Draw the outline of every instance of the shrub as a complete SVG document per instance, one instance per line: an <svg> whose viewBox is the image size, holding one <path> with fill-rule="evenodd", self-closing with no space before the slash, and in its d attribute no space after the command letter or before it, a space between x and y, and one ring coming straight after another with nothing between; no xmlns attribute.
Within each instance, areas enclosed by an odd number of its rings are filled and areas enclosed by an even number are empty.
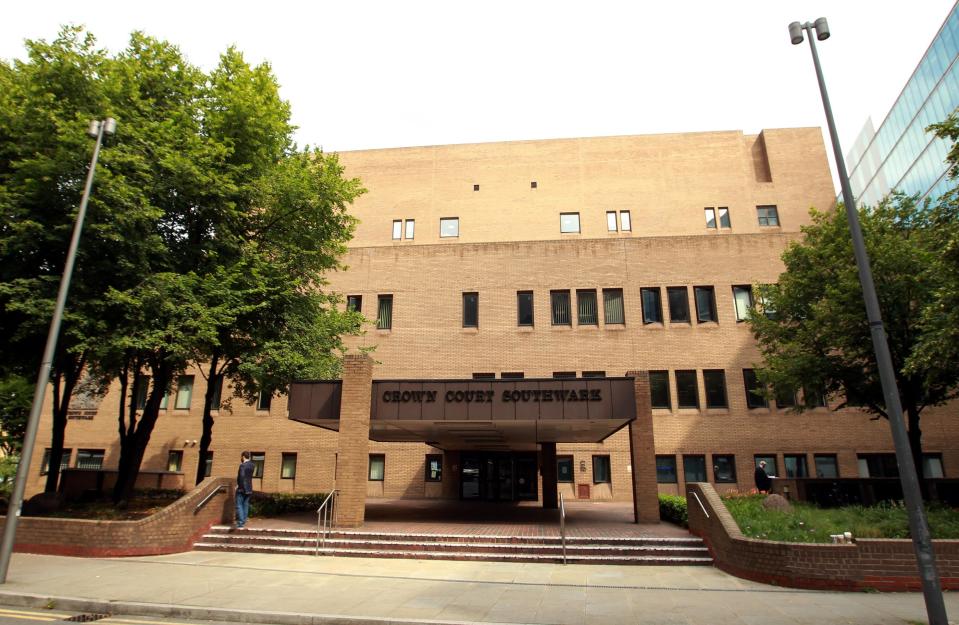
<svg viewBox="0 0 959 625"><path fill-rule="evenodd" d="M315 512L326 498L327 493L305 493L301 494L283 493L264 493L256 492L251 499L250 506L250 516L265 517L272 517L299 512Z"/></svg>
<svg viewBox="0 0 959 625"><path fill-rule="evenodd" d="M687 501L684 497L676 495L667 495L659 494L659 504L660 516L663 520L668 521L683 527L688 527Z"/></svg>

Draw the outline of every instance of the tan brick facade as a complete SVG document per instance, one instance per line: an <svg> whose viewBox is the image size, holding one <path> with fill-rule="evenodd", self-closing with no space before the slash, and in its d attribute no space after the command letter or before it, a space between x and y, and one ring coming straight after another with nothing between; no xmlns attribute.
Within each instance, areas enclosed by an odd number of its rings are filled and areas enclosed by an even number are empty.
<svg viewBox="0 0 959 625"><path fill-rule="evenodd" d="M808 220L808 208L829 209L834 197L820 129L767 130L756 136L727 132L522 142L362 151L340 154L348 175L360 177L369 191L351 211L361 220L341 272L329 276L330 288L342 294L362 296L362 311L370 321L363 336L349 339L350 348L373 347L372 379L460 379L483 373L522 372L526 378L547 378L558 372L599 372L621 377L629 371L669 371L671 407L652 409L655 454L676 457L678 483L657 485L660 492L683 493L683 455L705 455L708 480L714 480L712 454L734 454L738 480L717 489L751 489L754 454L775 455L781 473L784 454L806 454L810 472L814 472L814 453L837 454L840 476L857 476L857 453L893 451L888 424L850 410L835 412L823 407L797 416L775 407L748 409L742 371L758 364L759 354L746 326L736 320L732 286L775 282L782 269L780 254ZM255 480L257 490L315 492L343 485L344 453L351 454L350 471L364 473L362 455L385 454L384 480L365 483L368 497L459 497L460 453L412 443L345 443L340 434L287 420L286 397L276 397L268 412L235 401L217 414L213 440L213 476L234 476L241 449L265 453L264 476ZM591 499L632 500L633 480L645 494L658 490L645 465L642 475L630 462L630 433L627 427L603 442L557 445L556 456L573 458L574 480L557 486L568 500L588 485ZM197 371L189 410L166 409L158 421L142 467L165 471L170 451L183 451L182 471L189 477L195 472L205 380ZM104 467L117 466L116 393L109 394L92 420L71 420L65 435L74 466L78 449L105 449ZM959 454L949 418L956 409L951 406L923 414L924 444L928 451L941 453L947 477L957 473ZM706 369L724 371L727 408L706 409L703 373ZM700 409L677 408L676 370L695 370ZM670 323L665 287L685 286L692 322ZM696 323L694 286L713 286L718 322ZM595 290L599 313L596 325L579 325L576 312L577 290ZM665 322L644 324L640 289L659 287ZM603 312L603 289L622 289L625 324L606 324ZM42 490L41 459L50 437L48 415L39 434L27 494ZM572 324L552 325L549 294L554 290L570 291ZM479 293L477 328L463 328L463 292ZM533 326L518 326L517 291L533 293ZM377 297L392 295L392 328L376 330ZM427 454L443 454L443 480L431 483L425 480ZM593 455L610 456L611 481L594 484ZM730 227L707 228L704 208L728 208ZM297 453L295 480L280 478L282 453ZM579 213L580 233L560 233L560 213ZM759 225L757 206L776 206L779 226ZM440 218L458 218L458 237L440 237ZM407 220L414 220L414 239L392 239L394 219L405 235ZM616 212L616 232L607 228L608 211ZM623 211L629 211L631 230L622 231ZM637 427L633 445L648 444Z"/></svg>

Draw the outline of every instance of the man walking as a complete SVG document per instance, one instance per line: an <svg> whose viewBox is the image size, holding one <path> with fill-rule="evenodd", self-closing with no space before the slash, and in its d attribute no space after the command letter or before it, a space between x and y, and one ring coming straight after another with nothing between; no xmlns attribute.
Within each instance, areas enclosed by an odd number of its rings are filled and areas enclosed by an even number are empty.
<svg viewBox="0 0 959 625"><path fill-rule="evenodd" d="M254 472L254 464L251 459L251 452L247 451L243 451L241 455L241 461L238 469L237 478L237 486L235 498L236 504L236 528L240 529L245 526L249 512L249 504L250 498L253 492L252 480Z"/></svg>

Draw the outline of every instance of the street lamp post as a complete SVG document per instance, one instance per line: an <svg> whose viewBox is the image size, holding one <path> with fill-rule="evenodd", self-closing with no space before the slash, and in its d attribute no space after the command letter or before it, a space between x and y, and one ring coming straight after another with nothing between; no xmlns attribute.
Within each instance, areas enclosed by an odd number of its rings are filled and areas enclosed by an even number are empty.
<svg viewBox="0 0 959 625"><path fill-rule="evenodd" d="M109 117L101 121L91 121L87 134L96 141L75 223L60 283L55 307L38 376L13 490L9 502L0 551L0 583L5 583L14 545L16 529L21 512L23 497L39 423L39 418L49 379L67 295L69 290L72 273L100 149L105 136L112 135L116 132L116 121Z"/></svg>
<svg viewBox="0 0 959 625"><path fill-rule="evenodd" d="M862 290L882 387L888 420L891 428L906 508L930 625L947 625L947 618L928 525L925 515L915 465L902 415L901 403L868 257L842 153L820 64L815 41L829 39L830 33L826 18L821 17L812 22L793 22L788 27L792 44L797 45L803 42L805 30L809 41L835 157Z"/></svg>

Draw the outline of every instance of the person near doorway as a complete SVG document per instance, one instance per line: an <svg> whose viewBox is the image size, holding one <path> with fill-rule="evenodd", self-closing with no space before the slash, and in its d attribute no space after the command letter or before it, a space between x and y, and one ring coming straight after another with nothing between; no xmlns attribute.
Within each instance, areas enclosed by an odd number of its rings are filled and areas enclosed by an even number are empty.
<svg viewBox="0 0 959 625"><path fill-rule="evenodd" d="M756 486L758 491L762 493L768 493L771 487L771 477L765 471L766 461L762 460L756 468L754 476Z"/></svg>
<svg viewBox="0 0 959 625"><path fill-rule="evenodd" d="M253 491L252 481L254 472L254 464L251 459L251 452L247 451L243 451L241 455L241 461L238 468L237 479L237 486L235 498L236 506L236 528L240 529L244 527L248 518L249 512L249 504Z"/></svg>

